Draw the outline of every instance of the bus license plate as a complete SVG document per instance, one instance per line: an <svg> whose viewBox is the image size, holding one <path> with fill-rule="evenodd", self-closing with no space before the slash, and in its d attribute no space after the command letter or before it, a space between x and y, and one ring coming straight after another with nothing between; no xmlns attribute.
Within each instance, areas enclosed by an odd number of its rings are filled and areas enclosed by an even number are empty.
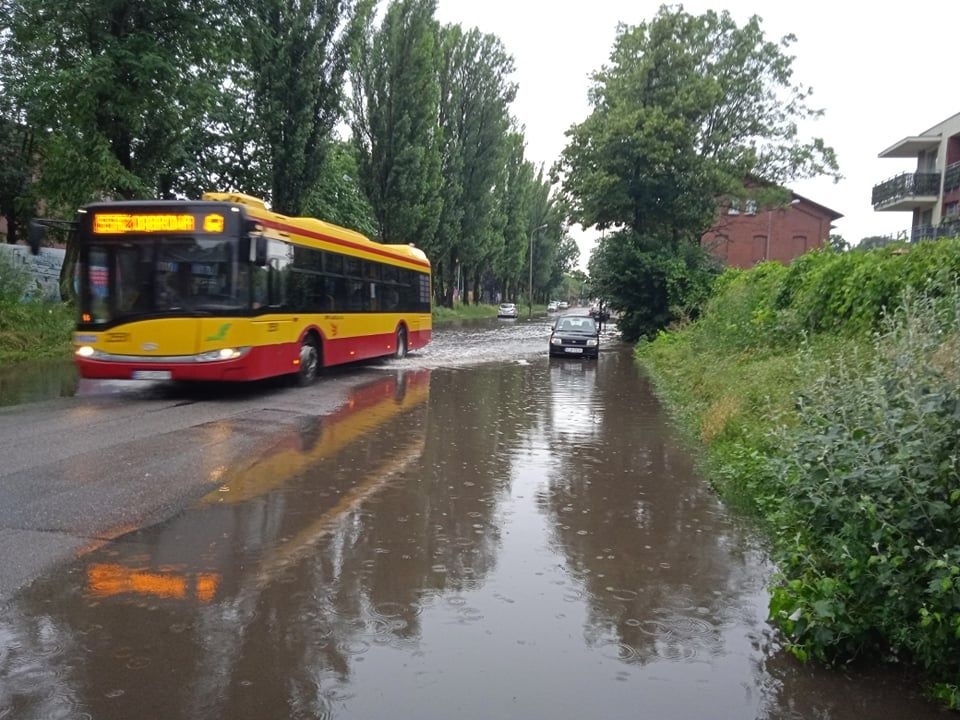
<svg viewBox="0 0 960 720"><path fill-rule="evenodd" d="M136 370L132 372L132 379L137 380L154 380L152 381L168 380L172 379L172 375L171 371L163 370Z"/></svg>
<svg viewBox="0 0 960 720"><path fill-rule="evenodd" d="M565 348L565 352L570 353L576 353L578 354L583 352L583 348L573 347L567 347L569 348Z"/></svg>

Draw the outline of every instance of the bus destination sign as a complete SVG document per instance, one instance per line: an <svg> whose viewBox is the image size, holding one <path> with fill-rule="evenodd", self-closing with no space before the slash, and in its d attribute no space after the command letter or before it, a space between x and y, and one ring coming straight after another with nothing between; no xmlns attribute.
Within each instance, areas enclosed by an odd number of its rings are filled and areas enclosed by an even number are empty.
<svg viewBox="0 0 960 720"><path fill-rule="evenodd" d="M186 213L175 214L171 213L108 213L96 212L93 216L93 233L114 235L156 233L184 233L197 231L198 220L204 233L223 233L225 220L223 215L216 213L207 214L202 216Z"/></svg>

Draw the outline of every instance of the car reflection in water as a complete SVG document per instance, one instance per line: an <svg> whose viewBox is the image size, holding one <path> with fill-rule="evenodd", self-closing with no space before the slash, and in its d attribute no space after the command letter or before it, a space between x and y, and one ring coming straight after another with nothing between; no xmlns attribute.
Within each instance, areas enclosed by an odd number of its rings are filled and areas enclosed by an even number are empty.
<svg viewBox="0 0 960 720"><path fill-rule="evenodd" d="M600 434L603 414L602 402L597 391L598 362L584 362L579 358L551 357L549 361L550 381L550 402L551 426L556 437L562 440L564 446L569 448L569 443L594 443Z"/></svg>

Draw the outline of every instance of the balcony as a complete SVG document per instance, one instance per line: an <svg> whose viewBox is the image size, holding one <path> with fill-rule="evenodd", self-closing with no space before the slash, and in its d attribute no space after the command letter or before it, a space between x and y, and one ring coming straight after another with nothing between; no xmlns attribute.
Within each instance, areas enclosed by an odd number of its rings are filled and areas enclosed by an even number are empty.
<svg viewBox="0 0 960 720"><path fill-rule="evenodd" d="M874 187L872 195L872 203L876 211L900 211L934 207L939 197L941 177L940 173L921 173L904 173L894 177Z"/></svg>

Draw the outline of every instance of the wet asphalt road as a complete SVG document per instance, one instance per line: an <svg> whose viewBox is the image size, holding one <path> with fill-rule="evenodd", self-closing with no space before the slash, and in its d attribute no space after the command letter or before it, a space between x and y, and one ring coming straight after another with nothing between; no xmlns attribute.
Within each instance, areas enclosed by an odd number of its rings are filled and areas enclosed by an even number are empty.
<svg viewBox="0 0 960 720"><path fill-rule="evenodd" d="M337 371L306 391L278 386L180 392L160 386L80 386L78 396L0 409L0 537L0 718L568 718L944 718L901 673L831 672L794 663L765 619L770 568L758 539L708 490L625 347L607 336L599 361L546 358L547 322L499 322L440 332L431 347L408 358Z"/></svg>

